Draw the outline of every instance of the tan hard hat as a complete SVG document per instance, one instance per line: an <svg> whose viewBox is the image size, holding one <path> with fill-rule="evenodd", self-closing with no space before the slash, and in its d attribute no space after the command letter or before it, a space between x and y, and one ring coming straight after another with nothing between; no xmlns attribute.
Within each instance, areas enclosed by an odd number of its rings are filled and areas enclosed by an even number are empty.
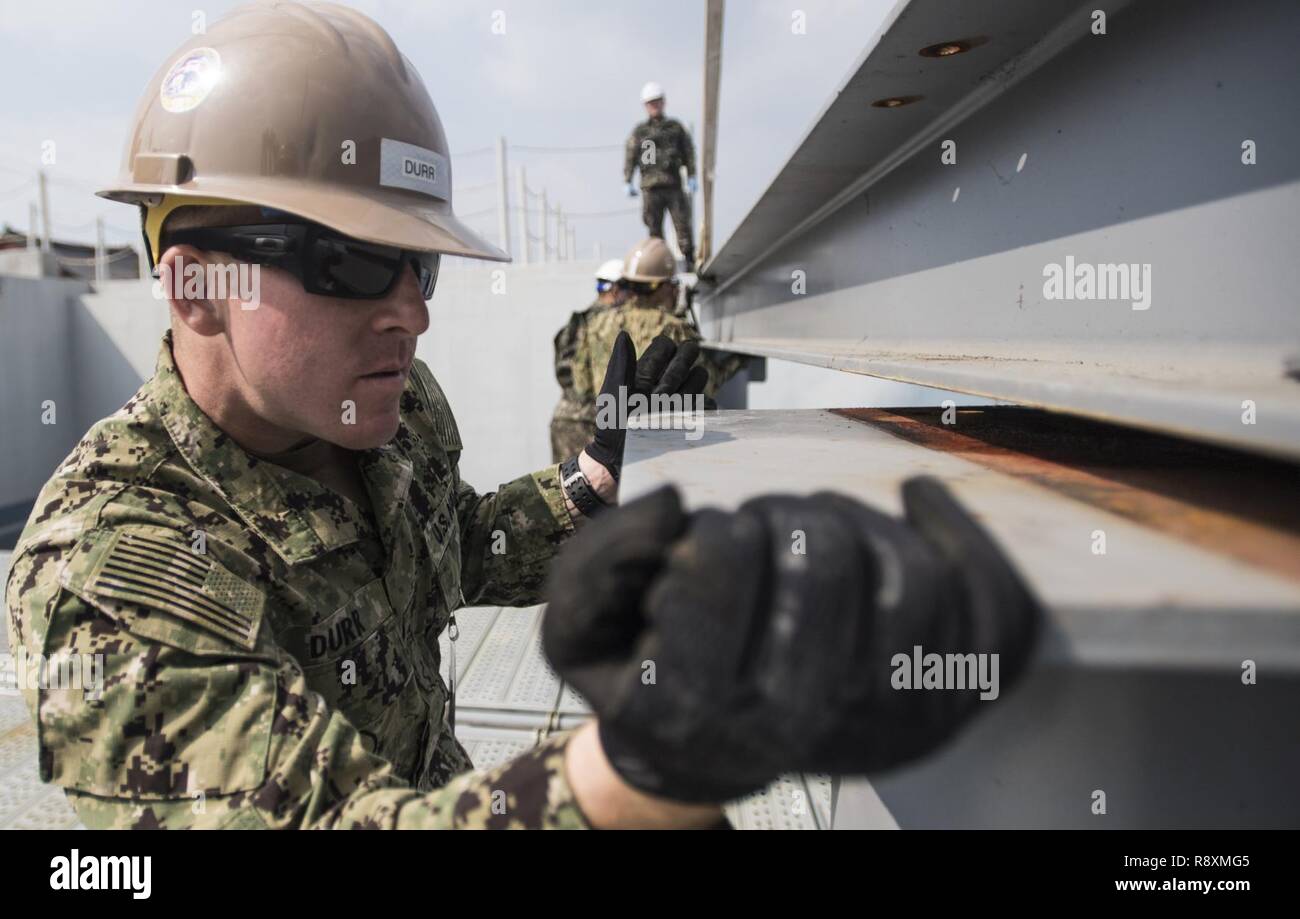
<svg viewBox="0 0 1300 919"><path fill-rule="evenodd" d="M262 2L240 7L182 45L154 75L137 109L118 184L97 193L109 199L146 206L146 235L156 258L160 222L173 208L189 204L253 204L297 215L363 241L503 262L510 259L454 216L448 143L436 110L418 73L379 24L357 11L332 3Z"/></svg>
<svg viewBox="0 0 1300 919"><path fill-rule="evenodd" d="M676 266L674 257L664 240L654 237L650 237L637 244L626 255L623 266L623 277L627 280L641 282L657 282L667 280L673 276Z"/></svg>

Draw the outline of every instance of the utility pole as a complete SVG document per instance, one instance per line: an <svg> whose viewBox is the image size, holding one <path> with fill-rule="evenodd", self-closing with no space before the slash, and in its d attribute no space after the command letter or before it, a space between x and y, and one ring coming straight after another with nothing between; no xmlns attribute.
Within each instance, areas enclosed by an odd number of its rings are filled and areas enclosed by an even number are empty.
<svg viewBox="0 0 1300 919"><path fill-rule="evenodd" d="M34 202L29 202L29 215L27 241L27 252L35 252L37 248L38 230L37 232L38 214L38 205Z"/></svg>
<svg viewBox="0 0 1300 919"><path fill-rule="evenodd" d="M528 199L525 169L522 164L517 170L516 200L519 217L518 226L520 241L519 253L520 257L520 264L525 265L529 264L529 256L530 240L528 222Z"/></svg>
<svg viewBox="0 0 1300 919"><path fill-rule="evenodd" d="M557 261L564 261L566 258L566 229L565 220L563 214L562 206L557 204L555 209L556 219L556 251Z"/></svg>
<svg viewBox="0 0 1300 919"><path fill-rule="evenodd" d="M542 208L541 231L541 262L545 263L550 261L549 247L549 229L550 211L548 203L546 190L543 188L541 194Z"/></svg>
<svg viewBox="0 0 1300 919"><path fill-rule="evenodd" d="M724 10L724 0L707 0L706 10L704 102L704 130L702 147L698 167L702 200L700 229L698 239L696 272L712 257L713 208L713 194L718 122L718 113Z"/></svg>
<svg viewBox="0 0 1300 919"><path fill-rule="evenodd" d="M498 221L499 243L501 248L509 254L511 247L510 243L508 213L509 209L507 179L507 164L506 141L505 136L499 136L497 143L498 193Z"/></svg>
<svg viewBox="0 0 1300 919"><path fill-rule="evenodd" d="M42 220L43 235L40 249L47 254L51 251L51 222L46 175L44 169L38 172L39 196Z"/></svg>

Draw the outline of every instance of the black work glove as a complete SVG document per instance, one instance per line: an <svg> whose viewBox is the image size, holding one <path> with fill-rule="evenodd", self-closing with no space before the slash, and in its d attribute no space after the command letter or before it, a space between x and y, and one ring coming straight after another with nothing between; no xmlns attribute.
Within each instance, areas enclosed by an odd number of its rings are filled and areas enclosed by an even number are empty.
<svg viewBox="0 0 1300 919"><path fill-rule="evenodd" d="M747 502L734 514L711 509L685 515L675 489L663 488L593 522L567 544L553 567L543 631L544 649L556 671L586 698L597 715L605 754L626 782L649 793L682 801L725 801L753 792L787 771L859 774L896 766L936 748L978 709L980 689L893 689L894 655L906 655L909 675L914 645L925 654L999 653L998 689L1005 692L1026 666L1040 615L1039 605L996 545L935 479L916 478L903 485L906 520L885 515L843 495L765 496Z"/></svg>
<svg viewBox="0 0 1300 919"><path fill-rule="evenodd" d="M699 355L699 346L691 340L679 346L664 335L655 336L638 361L631 338L627 332L620 332L616 338L602 387L596 403L597 428L593 442L585 449L589 456L606 467L617 482L620 477L627 429L621 425L619 406L625 405L632 395L680 394L684 396L703 394L709 375L703 366L695 366ZM608 417L614 424L601 424ZM620 401L620 386L624 395Z"/></svg>

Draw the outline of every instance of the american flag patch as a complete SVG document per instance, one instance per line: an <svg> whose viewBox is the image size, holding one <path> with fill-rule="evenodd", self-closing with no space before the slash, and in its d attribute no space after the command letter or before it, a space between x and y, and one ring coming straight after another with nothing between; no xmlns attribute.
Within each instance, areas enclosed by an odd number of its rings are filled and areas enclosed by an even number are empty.
<svg viewBox="0 0 1300 919"><path fill-rule="evenodd" d="M187 544L154 534L120 529L114 533L90 586L96 594L158 610L251 649L255 646L263 598L260 591L205 554L193 553Z"/></svg>

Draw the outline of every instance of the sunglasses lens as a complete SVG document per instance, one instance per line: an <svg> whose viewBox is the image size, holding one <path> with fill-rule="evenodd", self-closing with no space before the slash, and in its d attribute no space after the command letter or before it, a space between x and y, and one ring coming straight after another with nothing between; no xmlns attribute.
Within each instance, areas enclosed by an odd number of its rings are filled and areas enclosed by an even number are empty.
<svg viewBox="0 0 1300 919"><path fill-rule="evenodd" d="M436 253L418 253L410 256L424 300L430 300L435 288L440 266L440 255Z"/></svg>
<svg viewBox="0 0 1300 919"><path fill-rule="evenodd" d="M321 293L343 297L380 297L389 290L403 262L400 250L395 248L329 238L318 238L313 245L315 285Z"/></svg>

